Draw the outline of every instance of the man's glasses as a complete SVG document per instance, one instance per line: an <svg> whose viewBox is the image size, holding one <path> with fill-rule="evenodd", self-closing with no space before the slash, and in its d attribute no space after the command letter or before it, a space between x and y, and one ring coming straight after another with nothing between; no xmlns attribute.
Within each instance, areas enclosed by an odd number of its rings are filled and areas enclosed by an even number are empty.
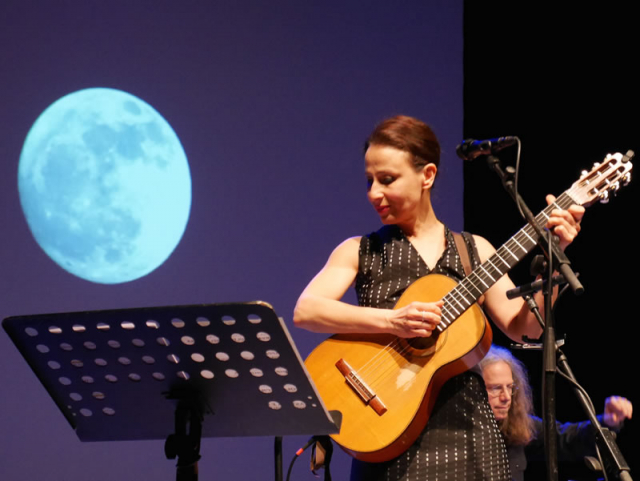
<svg viewBox="0 0 640 481"><path fill-rule="evenodd" d="M489 385L485 387L490 397L496 397L500 396L503 391L504 391L512 397L517 389L517 385L514 383L509 385Z"/></svg>

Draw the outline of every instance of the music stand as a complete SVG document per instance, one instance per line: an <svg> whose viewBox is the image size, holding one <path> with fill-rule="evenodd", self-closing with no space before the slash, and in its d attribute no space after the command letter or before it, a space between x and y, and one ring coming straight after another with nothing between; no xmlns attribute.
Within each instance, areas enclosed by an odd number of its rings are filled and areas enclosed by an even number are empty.
<svg viewBox="0 0 640 481"><path fill-rule="evenodd" d="M316 391L284 323L266 302L252 302L111 310L10 317L3 321L3 327L82 441L109 441L166 439L165 450L168 458L179 457L177 479L197 479L200 437L275 436L276 477L282 476L279 439L286 435L316 435L333 434L339 431Z"/></svg>

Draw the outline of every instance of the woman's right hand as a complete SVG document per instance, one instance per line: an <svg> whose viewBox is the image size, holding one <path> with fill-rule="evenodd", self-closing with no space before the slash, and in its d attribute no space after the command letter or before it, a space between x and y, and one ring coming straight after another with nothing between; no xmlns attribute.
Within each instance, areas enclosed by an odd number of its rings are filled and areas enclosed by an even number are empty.
<svg viewBox="0 0 640 481"><path fill-rule="evenodd" d="M388 311L387 318L389 326L389 333L405 338L420 337L427 337L431 336L433 331L441 321L441 309L443 305L443 301L435 302L413 302L401 308Z"/></svg>

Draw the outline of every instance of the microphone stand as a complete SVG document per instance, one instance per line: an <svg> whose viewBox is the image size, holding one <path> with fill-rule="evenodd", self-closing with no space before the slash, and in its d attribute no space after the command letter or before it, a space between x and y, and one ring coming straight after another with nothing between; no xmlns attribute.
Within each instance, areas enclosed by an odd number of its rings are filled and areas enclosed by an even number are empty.
<svg viewBox="0 0 640 481"><path fill-rule="evenodd" d="M543 417L545 452L545 456L547 468L547 480L552 481L558 481L557 440L555 422L556 403L555 384L556 363L555 356L555 327L551 308L553 288L552 282L547 282L547 288L544 292L545 319L543 337L544 348L543 357ZM552 240L552 235L549 231L549 240L546 240L541 229L530 210L514 187L514 168L507 168L506 172L502 169L496 156L490 154L487 158L488 167L499 176L504 187L514 200L527 221L538 235L537 242L549 260L548 280L552 280L554 266L558 265L560 271L576 294L581 294L584 290L570 266L569 260L559 247L558 242Z"/></svg>
<svg viewBox="0 0 640 481"><path fill-rule="evenodd" d="M603 428L597 418L593 404L582 387L578 384L574 374L569 366L567 358L560 348L556 348L558 357L558 364L564 374L571 383L580 403L583 408L596 432L596 444L605 477L607 480L607 474L612 474L615 479L619 479L623 481L631 481L630 468L623 456L615 440L615 434L611 432L608 428Z"/></svg>
<svg viewBox="0 0 640 481"><path fill-rule="evenodd" d="M548 479L554 481L558 480L557 457L557 443L555 413L555 389L556 357L558 355L557 363L560 367L559 373L572 383L575 392L596 432L596 447L606 480L608 474L624 481L631 481L630 469L615 442L615 435L608 429L601 426L597 419L593 405L586 392L577 382L565 355L559 348L560 343L556 342L554 319L551 306L553 286L556 282L553 277L554 265L559 265L558 269L576 295L582 294L584 289L571 269L569 260L559 246L557 237L548 232L549 240L546 239L531 212L515 190L513 176L515 169L508 167L506 174L499 165L499 159L490 154L487 158L488 165L500 177L504 187L519 207L521 212L538 236L537 242L548 259L548 278L541 283L535 282L523 287L511 290L507 295L510 299L519 295L525 299L530 309L543 329L543 418L545 449ZM533 293L543 287L546 322L541 318L537 304L533 298ZM528 344L526 348L540 349Z"/></svg>
<svg viewBox="0 0 640 481"><path fill-rule="evenodd" d="M490 169L494 171L500 178L504 188L511 196L519 207L526 220L538 235L538 244L542 249L546 257L552 260L554 264L558 264L558 270L564 277L575 294L578 295L583 294L584 288L571 268L569 260L557 243L549 243L544 237L542 230L536 221L534 216L520 195L515 191L513 178L514 172L513 168L509 167L504 171L500 165L498 157L490 154L487 158L487 163Z"/></svg>
<svg viewBox="0 0 640 481"><path fill-rule="evenodd" d="M572 385L575 393L595 432L595 439L600 465L595 467L587 462L589 468L593 470L601 469L607 480L609 475L614 479L619 479L623 481L631 481L630 468L623 456L615 440L615 435L607 427L603 428L597 418L596 411L591 400L584 389L580 386L568 363L567 357L559 347L564 344L564 339L554 343L554 347L561 373ZM544 327L544 321L540 315L537 303L533 299L532 294L540 290L541 284L533 283L527 286L509 291L514 293L509 298L514 298L520 295L524 298L532 312L540 324ZM544 348L539 344L528 343L523 345L511 345L515 348L527 350L540 350ZM516 294L517 289L521 292Z"/></svg>

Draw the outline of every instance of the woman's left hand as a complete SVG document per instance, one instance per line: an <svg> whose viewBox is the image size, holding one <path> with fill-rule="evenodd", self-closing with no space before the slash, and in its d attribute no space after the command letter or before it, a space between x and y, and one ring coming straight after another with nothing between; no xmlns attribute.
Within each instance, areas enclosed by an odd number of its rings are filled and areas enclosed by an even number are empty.
<svg viewBox="0 0 640 481"><path fill-rule="evenodd" d="M560 238L560 247L564 250L575 238L581 230L580 223L585 211L584 207L577 205L572 205L567 210L561 209L554 209L551 214L546 226L549 229L553 229L554 233ZM552 195L547 195L546 200L549 206L557 199Z"/></svg>

